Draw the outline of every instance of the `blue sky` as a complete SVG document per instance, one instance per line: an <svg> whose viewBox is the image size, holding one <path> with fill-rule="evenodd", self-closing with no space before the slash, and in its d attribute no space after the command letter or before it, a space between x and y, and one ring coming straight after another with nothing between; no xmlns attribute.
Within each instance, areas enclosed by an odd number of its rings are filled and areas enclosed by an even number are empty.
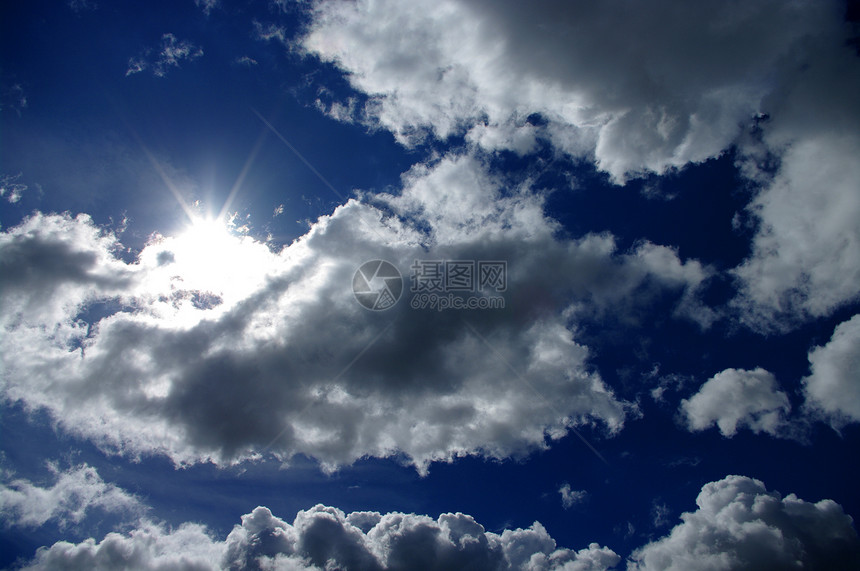
<svg viewBox="0 0 860 571"><path fill-rule="evenodd" d="M0 77L0 408L0 564L3 568L362 569L852 569L859 565L860 466L860 90L856 6L839 2L581 2L188 0L130 5L91 0L12 2L2 7ZM476 286L422 282L413 266L470 269ZM477 283L481 263L504 267L504 283ZM402 277L360 275L356 271L394 266Z"/></svg>

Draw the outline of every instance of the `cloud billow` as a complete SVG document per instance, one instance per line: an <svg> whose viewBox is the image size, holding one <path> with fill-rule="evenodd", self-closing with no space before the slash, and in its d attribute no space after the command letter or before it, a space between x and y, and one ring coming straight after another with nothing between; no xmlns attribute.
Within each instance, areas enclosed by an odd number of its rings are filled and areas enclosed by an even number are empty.
<svg viewBox="0 0 860 571"><path fill-rule="evenodd" d="M337 508L320 504L298 512L291 523L261 505L244 515L223 540L202 524L184 523L175 528L142 516L129 532L108 534L99 541L92 537L76 544L62 540L40 549L24 569L78 569L111 568L204 570L215 569L245 569L311 570L337 568L347 570L477 569L499 571L607 571L625 563L620 555L608 547L593 543L579 550L560 547L542 524L536 521L528 527L491 532L467 513L444 513L435 518L414 513L361 511L347 513ZM854 569L860 562L860 541L849 517L835 501L825 499L815 503L767 490L762 482L749 477L732 475L704 485L696 500L697 510L680 515L682 521L666 535L634 550L627 562L627 570L752 569ZM93 468L80 467L58 475L58 483L48 491L21 480L17 486L31 490L33 495L70 486L64 481L75 480L74 489L82 496L106 501L111 495L127 505L129 496L122 490L102 481ZM76 476L83 470L89 475L85 480Z"/></svg>
<svg viewBox="0 0 860 571"><path fill-rule="evenodd" d="M154 237L131 264L117 258L118 238L96 228L88 218L39 214L0 235L0 264L16 269L3 301L5 396L33 408L47 408L65 429L88 438L104 449L128 454L163 453L179 464L204 460L232 462L270 452L286 459L296 453L314 457L328 470L360 458L402 455L423 472L432 461L450 461L465 454L496 458L522 457L565 435L571 427L589 425L608 435L619 431L636 407L618 398L589 363L590 350L577 342L566 320L593 318L634 307L668 291L675 298L678 318L692 318L699 289L710 271L694 260L681 261L674 250L645 242L630 252L618 252L611 235L589 235L567 242L554 237L555 222L543 215L541 198L524 187L502 198L499 186L477 159L464 155L417 167L405 176L402 193L373 197L389 215L367 202L353 200L318 220L304 237L277 253L247 237ZM355 268L370 259L385 259L406 271L416 258L507 260L509 305L503 310L418 312L403 302L387 312L368 312L356 302L350 289ZM20 256L35 247L45 255Z"/></svg>
<svg viewBox="0 0 860 571"><path fill-rule="evenodd" d="M444 140L463 134L468 144L487 151L510 150L523 155L536 151L539 141L549 142L556 152L592 162L618 184L649 173L664 174L735 150L739 169L755 192L747 211L758 224L750 256L732 272L739 290L733 305L737 319L756 331L784 331L857 300L860 293L860 202L857 187L860 147L860 61L851 47L851 28L844 23L842 1L782 2L778 0L746 1L742 9L731 3L628 2L542 1L537 2L448 0L405 4L397 1L318 2L310 26L298 43L305 52L337 66L366 103L355 97L328 106L331 116L386 128L404 145L415 145L429 137Z"/></svg>

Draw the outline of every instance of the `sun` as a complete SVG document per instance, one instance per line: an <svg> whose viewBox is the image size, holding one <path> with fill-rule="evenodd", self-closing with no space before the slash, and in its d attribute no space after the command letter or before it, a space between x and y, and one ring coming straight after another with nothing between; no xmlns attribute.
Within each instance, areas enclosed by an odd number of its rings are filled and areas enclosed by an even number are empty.
<svg viewBox="0 0 860 571"><path fill-rule="evenodd" d="M190 262L197 258L203 264L214 262L220 252L226 248L230 248L235 240L226 223L218 218L204 217L199 217L192 220L188 227L178 236L177 241L188 256Z"/></svg>
<svg viewBox="0 0 860 571"><path fill-rule="evenodd" d="M194 299L218 299L217 303L198 303L200 311L212 309L226 310L247 297L265 283L266 277L277 264L277 256L270 251L266 244L246 235L236 232L224 218L193 217L187 227L175 236L162 238L151 246L152 250L146 253L146 258L150 260L154 281L160 291L169 290L171 299L184 299L182 292Z"/></svg>

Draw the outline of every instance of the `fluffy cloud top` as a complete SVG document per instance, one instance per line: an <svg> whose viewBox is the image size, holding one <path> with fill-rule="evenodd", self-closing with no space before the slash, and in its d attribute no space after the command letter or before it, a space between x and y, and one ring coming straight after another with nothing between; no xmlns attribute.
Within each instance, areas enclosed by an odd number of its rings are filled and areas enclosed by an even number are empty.
<svg viewBox="0 0 860 571"><path fill-rule="evenodd" d="M822 569L845 570L857 568L860 563L860 542L850 516L846 515L838 504L829 499L814 503L807 502L792 494L782 498L777 492L768 492L761 481L742 476L728 476L722 480L705 484L696 500L698 510L681 514L682 523L673 528L670 534L635 551L628 569L672 571L690 570L793 569Z"/></svg>
<svg viewBox="0 0 860 571"><path fill-rule="evenodd" d="M292 524L274 516L268 508L258 507L241 519L224 541L215 540L204 526L185 524L173 530L151 522L142 522L138 528L126 535L111 532L100 542L90 539L78 544L59 542L38 552L36 558L26 569L102 569L113 568L199 570L215 569L260 570L308 570L337 569L369 571L378 570L448 569L558 571L603 571L617 564L621 558L610 549L594 543L578 551L558 547L542 525L536 522L527 529L504 530L501 534L488 532L470 516L460 513L441 515L436 519L416 514L363 512L345 513L336 508L319 505L299 513Z"/></svg>
<svg viewBox="0 0 860 571"><path fill-rule="evenodd" d="M734 435L740 427L746 426L757 433L764 432L775 436L780 433L785 421L785 416L790 410L790 405L787 395L778 389L775 377L764 369L758 368L754 370L727 369L715 375L701 386L698 392L688 399L681 400L681 409L690 430L704 430L716 424L723 435L730 437Z"/></svg>
<svg viewBox="0 0 860 571"><path fill-rule="evenodd" d="M560 547L538 521L527 528L490 533L469 514L445 513L436 518L408 513L346 512L321 504L297 514L292 523L275 516L267 507L258 507L244 516L224 540L217 539L206 527L188 522L174 529L143 519L129 534L110 533L100 541L91 538L77 544L61 541L39 550L26 569L112 569L116 568L197 570L224 569L320 570L325 569L364 570L465 569L508 571L604 571L616 567L622 560L613 550L594 543L578 551ZM682 522L664 537L635 550L627 569L687 570L692 569L854 569L860 560L860 541L850 519L834 501L824 500L811 504L791 494L783 498L776 492L768 492L760 481L741 476L732 476L704 485L697 499L698 510L681 515Z"/></svg>
<svg viewBox="0 0 860 571"><path fill-rule="evenodd" d="M837 428L849 422L860 422L860 315L856 315L849 320L837 326L829 342L823 346L813 348L809 354L811 374L803 380L807 404L818 413L828 419Z"/></svg>
<svg viewBox="0 0 860 571"><path fill-rule="evenodd" d="M59 471L55 465L49 465L56 478L56 482L50 487L40 487L25 479L16 479L0 484L0 514L8 526L38 527L50 521L57 523L61 528L71 523L80 523L92 509L127 515L139 514L144 508L136 498L116 486L104 482L93 467L85 465L77 466L63 472Z"/></svg>
<svg viewBox="0 0 860 571"><path fill-rule="evenodd" d="M422 470L431 462L473 453L496 458L524 455L565 434L570 426L593 424L611 433L620 429L629 411L588 364L589 350L576 342L566 320L632 309L666 293L676 296L678 316L688 314L709 271L696 261L681 261L672 249L644 242L631 252L617 252L612 236L594 234L567 241L554 237L555 222L543 216L541 198L524 189L504 189L475 159L464 155L417 167L405 176L402 193L375 197L377 202L351 201L315 223L306 236L276 254L252 239L231 236L211 224L200 224L178 237L154 237L132 264L117 257L117 237L98 230L88 218L38 214L0 235L2 346L6 397L49 410L66 429L89 438L104 448L130 453L165 453L178 463L207 459L231 461L270 451L284 458L301 452L331 467L368 455L381 457L402 453ZM383 313L369 312L356 303L351 290L353 273L364 261L381 258L394 263L406 277L415 259L508 261L505 309L466 312L413 310L406 301Z"/></svg>

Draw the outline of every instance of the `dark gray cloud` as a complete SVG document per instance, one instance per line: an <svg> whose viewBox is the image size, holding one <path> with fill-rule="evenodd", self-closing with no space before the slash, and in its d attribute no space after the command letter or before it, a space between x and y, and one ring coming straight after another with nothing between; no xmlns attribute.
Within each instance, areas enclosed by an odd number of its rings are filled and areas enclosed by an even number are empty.
<svg viewBox="0 0 860 571"><path fill-rule="evenodd" d="M477 159L463 155L416 167L405 176L401 194L377 196L372 203L352 200L316 222L305 236L277 254L249 238L232 237L207 227L172 237L154 236L133 264L115 257L116 241L83 217L39 215L1 235L0 257L32 268L16 276L15 298L4 297L2 318L8 333L2 340L7 398L48 409L63 427L115 452L163 452L179 463L209 459L227 463L270 451L286 458L298 452L316 458L328 469L364 456L404 455L422 471L433 461L450 461L466 453L495 458L521 457L565 435L571 427L590 425L609 435L621 429L636 407L617 398L589 363L590 350L576 341L570 323L614 314L633 314L655 296L674 295L677 317L701 319L708 311L695 300L710 271L694 260L681 261L674 250L645 242L629 252L619 252L611 235L589 235L573 241L555 238L556 223L543 215L541 198L523 187L505 193ZM358 305L351 291L353 273L364 261L381 258L394 263L408 279L414 259L505 260L509 266L505 309L444 311L412 309L406 298L386 312L371 312Z"/></svg>

